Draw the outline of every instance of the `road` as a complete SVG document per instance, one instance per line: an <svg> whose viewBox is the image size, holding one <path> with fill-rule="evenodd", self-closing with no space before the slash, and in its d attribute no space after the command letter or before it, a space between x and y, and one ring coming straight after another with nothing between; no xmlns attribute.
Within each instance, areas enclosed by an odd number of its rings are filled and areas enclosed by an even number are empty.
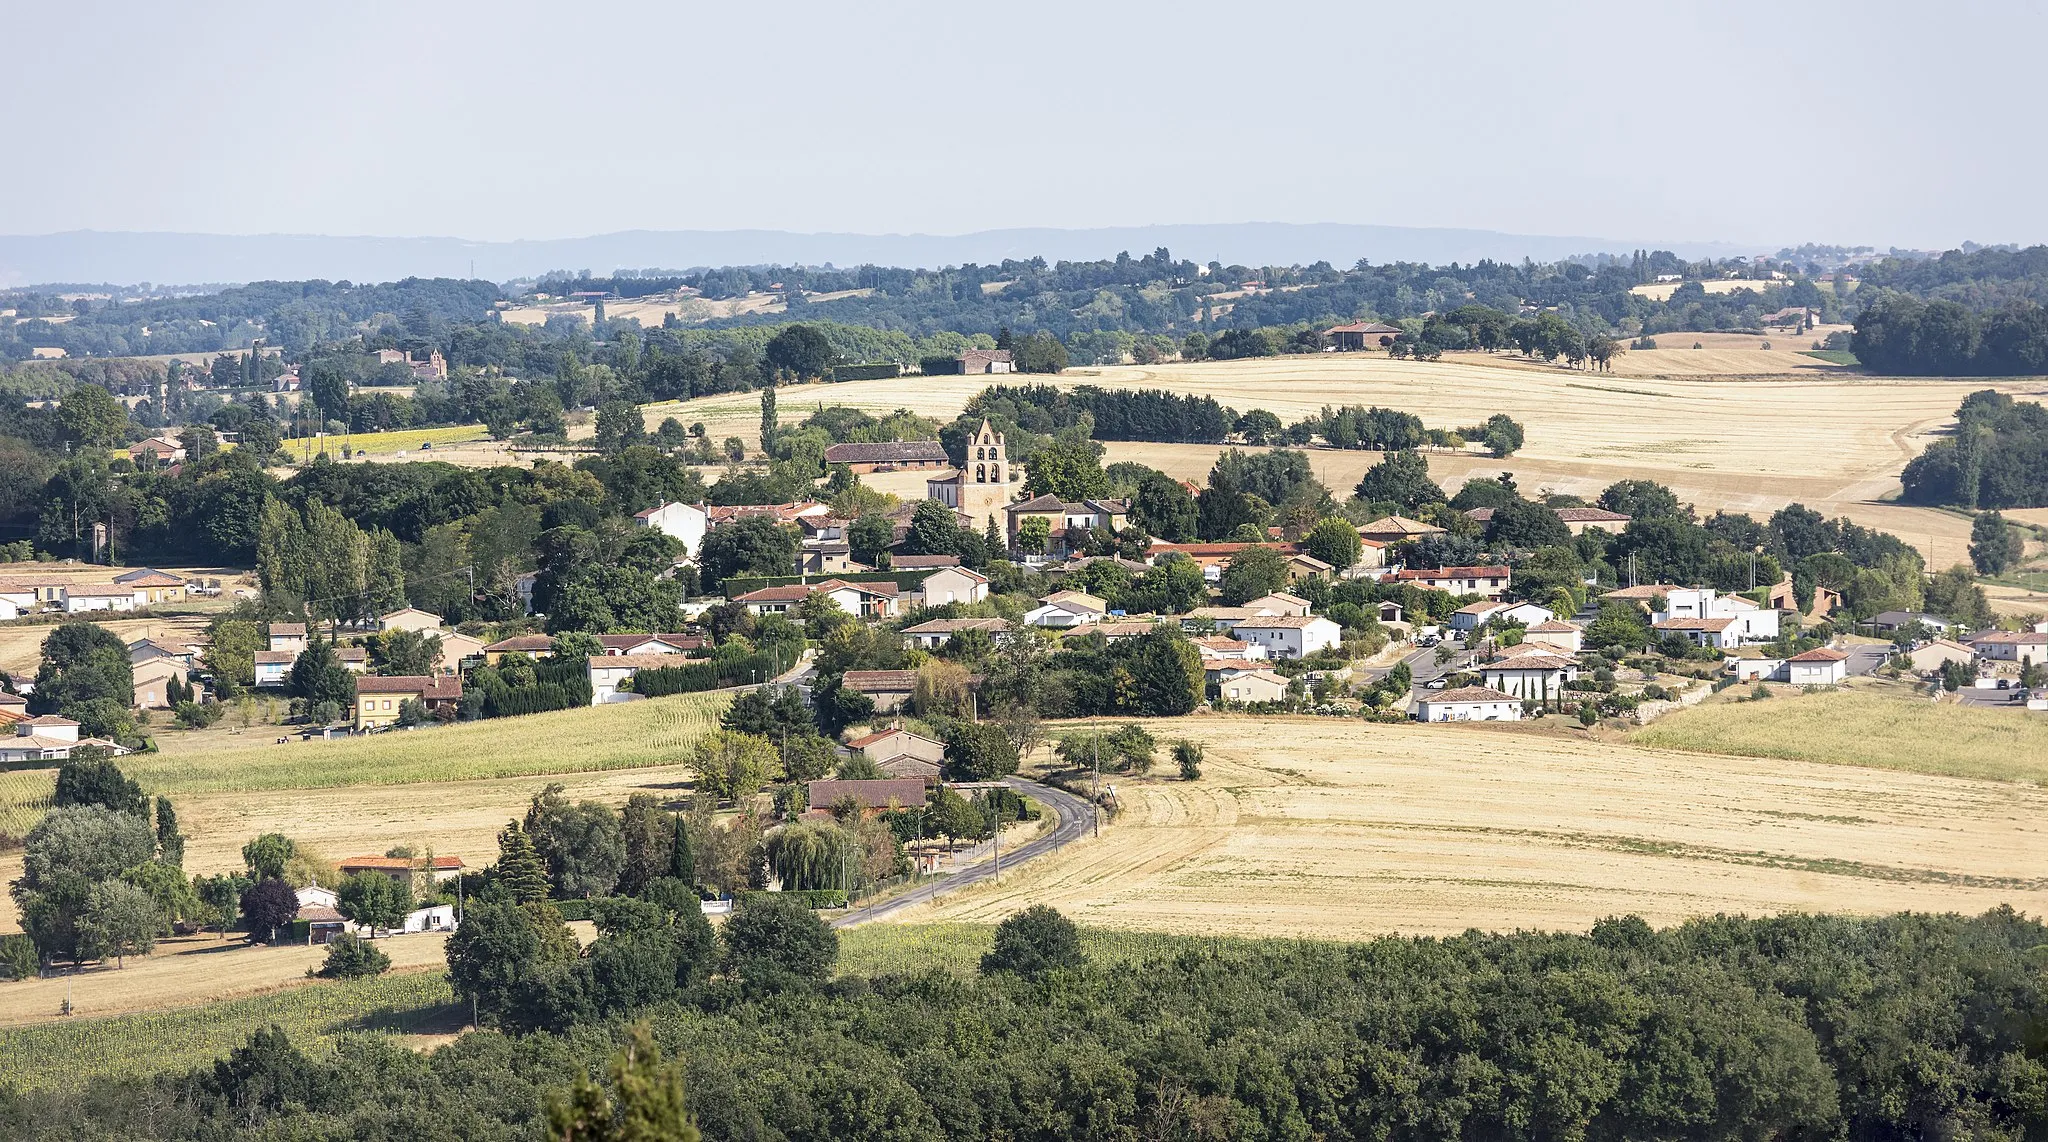
<svg viewBox="0 0 2048 1142"><path fill-rule="evenodd" d="M1460 665L1468 660L1463 645L1455 639L1446 639L1444 645L1452 647L1456 654L1440 667L1437 663L1438 647L1418 648L1400 660L1409 666L1415 689L1423 690L1428 682L1465 668ZM1391 668L1375 668L1359 672L1365 680L1376 681L1390 672Z"/></svg>
<svg viewBox="0 0 2048 1142"><path fill-rule="evenodd" d="M1849 656L1845 664L1846 673L1852 676L1867 675L1873 673L1887 662L1893 648L1888 645L1854 645L1846 648Z"/></svg>
<svg viewBox="0 0 2048 1142"><path fill-rule="evenodd" d="M1048 786L1018 778L1008 778L1005 783L1053 810L1058 818L1053 830L1000 855L1005 870L1046 854L1090 834L1095 809L1087 800ZM835 928L852 927L934 899L941 895L995 876L995 861L988 858L869 907L857 907L832 923Z"/></svg>

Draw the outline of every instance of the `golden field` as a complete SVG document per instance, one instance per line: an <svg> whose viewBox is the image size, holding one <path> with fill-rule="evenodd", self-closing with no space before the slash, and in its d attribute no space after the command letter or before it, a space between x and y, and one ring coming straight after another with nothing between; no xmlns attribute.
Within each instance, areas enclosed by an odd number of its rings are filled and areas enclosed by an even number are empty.
<svg viewBox="0 0 2048 1142"><path fill-rule="evenodd" d="M1164 743L1184 736L1205 746L1204 777L1190 784L1169 776L1117 781L1126 809L1102 834L1008 873L1000 886L976 886L900 917L902 922L990 922L1031 903L1051 903L1087 925L1191 933L1351 939L1389 932L1435 934L1534 927L1583 930L1601 916L1634 912L1659 925L1702 914L1815 910L1880 913L1904 909L1975 912L2006 902L2034 915L2047 908L2048 790L2030 783L1973 780L1804 762L1696 755L1538 727L1375 725L1337 719L1197 717L1148 726Z"/></svg>
<svg viewBox="0 0 2048 1142"><path fill-rule="evenodd" d="M417 454L422 444L431 443L434 447L483 440L488 434L481 424L380 432L345 434L283 440L281 449L297 461L308 461L324 449L336 456L343 447L381 454L409 453ZM435 459L430 452L416 456L422 459Z"/></svg>

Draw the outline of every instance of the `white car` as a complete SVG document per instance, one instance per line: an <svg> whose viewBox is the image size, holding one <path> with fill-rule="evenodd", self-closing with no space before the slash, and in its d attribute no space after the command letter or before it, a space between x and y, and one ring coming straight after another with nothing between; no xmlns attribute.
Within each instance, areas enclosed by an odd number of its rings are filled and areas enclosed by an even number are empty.
<svg viewBox="0 0 2048 1142"><path fill-rule="evenodd" d="M1447 685L1446 679L1442 678L1437 678L1426 683L1425 688L1433 690L1439 690L1444 689Z"/></svg>

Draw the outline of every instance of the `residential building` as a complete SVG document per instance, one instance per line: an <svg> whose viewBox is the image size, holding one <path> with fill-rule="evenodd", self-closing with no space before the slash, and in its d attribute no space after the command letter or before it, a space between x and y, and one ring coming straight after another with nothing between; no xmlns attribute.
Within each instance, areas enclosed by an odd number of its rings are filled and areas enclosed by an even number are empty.
<svg viewBox="0 0 2048 1142"><path fill-rule="evenodd" d="M825 595L847 613L865 619L883 619L895 617L899 612L899 590L894 581L853 582L837 579L830 579L811 586L812 593Z"/></svg>
<svg viewBox="0 0 2048 1142"><path fill-rule="evenodd" d="M890 778L918 780L928 787L938 785L942 773L944 758L944 743L895 726L871 733L848 743L848 747L863 754Z"/></svg>
<svg viewBox="0 0 2048 1142"><path fill-rule="evenodd" d="M641 696L631 690L630 681L640 669L656 669L687 664L672 653L643 654L605 654L587 656L587 678L592 692L591 705L597 706L615 702L638 700Z"/></svg>
<svg viewBox="0 0 2048 1142"><path fill-rule="evenodd" d="M856 474L946 468L950 467L950 462L942 444L936 440L866 443L842 443L828 446L824 454L826 464L843 464Z"/></svg>
<svg viewBox="0 0 2048 1142"><path fill-rule="evenodd" d="M1469 686L1433 692L1426 691L1416 700L1415 717L1424 722L1474 721L1520 721L1523 713L1521 699L1485 686Z"/></svg>
<svg viewBox="0 0 2048 1142"><path fill-rule="evenodd" d="M370 872L382 874L401 884L410 886L416 874L430 874L435 884L448 882L460 876L465 866L461 857L436 854L432 859L421 857L355 856L337 862L336 868L344 877Z"/></svg>
<svg viewBox="0 0 2048 1142"><path fill-rule="evenodd" d="M297 659L300 651L259 650L254 653L254 685L258 688L283 688L288 684L290 672Z"/></svg>
<svg viewBox="0 0 2048 1142"><path fill-rule="evenodd" d="M920 808L926 803L927 787L924 781L916 779L887 778L858 780L816 780L806 783L806 803L813 809L830 809L844 799L852 798L863 812L877 812L894 808Z"/></svg>
<svg viewBox="0 0 2048 1142"><path fill-rule="evenodd" d="M1786 658L1763 654L1758 648L1746 647L1726 659L1726 669L1740 682L1785 680L1787 676Z"/></svg>
<svg viewBox="0 0 2048 1142"><path fill-rule="evenodd" d="M409 606L380 616L377 620L377 628L380 633L388 633L401 630L425 633L439 633L442 626L442 616Z"/></svg>
<svg viewBox="0 0 2048 1142"><path fill-rule="evenodd" d="M1369 540L1384 545L1391 545L1431 535L1445 534L1445 529L1398 515L1394 515L1374 520L1359 526L1358 530L1362 540Z"/></svg>
<svg viewBox="0 0 2048 1142"><path fill-rule="evenodd" d="M1692 588L1670 587L1652 595L1645 603L1651 607L1653 624L1673 619L1723 618L1731 620L1729 637L1737 643L1771 642L1779 638L1780 618L1778 610L1762 608L1747 598L1736 595L1722 595L1711 588ZM1664 600L1664 610L1654 610L1658 596ZM1609 592L1605 598L1614 598L1624 592ZM1639 592L1642 588L1632 588L1630 592Z"/></svg>
<svg viewBox="0 0 2048 1142"><path fill-rule="evenodd" d="M268 624L266 631L269 650L273 652L290 652L295 655L307 648L308 632L306 625L302 623L273 623Z"/></svg>
<svg viewBox="0 0 2048 1142"><path fill-rule="evenodd" d="M1401 623L1405 621L1405 612L1401 604L1387 599L1377 604L1377 619L1383 623Z"/></svg>
<svg viewBox="0 0 2048 1142"><path fill-rule="evenodd" d="M1302 658L1341 644L1342 628L1338 623L1322 616L1263 616L1236 623L1232 631L1233 637L1264 648L1272 659Z"/></svg>
<svg viewBox="0 0 2048 1142"><path fill-rule="evenodd" d="M1199 622L1206 621L1218 631L1231 635L1240 623L1260 618L1275 617L1268 609L1259 607L1235 607L1210 606L1194 608L1181 618L1183 629L1193 628Z"/></svg>
<svg viewBox="0 0 2048 1142"><path fill-rule="evenodd" d="M1244 640L1218 635L1212 635L1191 639L1204 663L1215 661L1252 661L1268 659L1267 646Z"/></svg>
<svg viewBox="0 0 2048 1142"><path fill-rule="evenodd" d="M556 641L552 636L544 634L527 634L513 636L483 646L483 654L487 665L496 666L507 654L519 654L534 658L542 657L552 653ZM599 636L601 640L606 636Z"/></svg>
<svg viewBox="0 0 2048 1142"><path fill-rule="evenodd" d="M900 572L923 570L933 570L946 567L957 567L961 565L959 557L955 555L919 555L904 554L892 556L889 564L890 570Z"/></svg>
<svg viewBox="0 0 2048 1142"><path fill-rule="evenodd" d="M918 585L917 596L922 606L932 607L955 603L980 603L988 598L990 579L978 572L961 566L945 566L931 573Z"/></svg>
<svg viewBox="0 0 2048 1142"><path fill-rule="evenodd" d="M129 446L127 450L131 462L138 468L152 469L168 467L186 460L186 450L182 442L174 438L163 436L153 436Z"/></svg>
<svg viewBox="0 0 2048 1142"><path fill-rule="evenodd" d="M1497 659L1481 668L1483 686L1520 699L1542 701L1556 698L1564 694L1566 681L1576 680L1580 671L1576 660L1568 657L1540 652L1518 654Z"/></svg>
<svg viewBox="0 0 2048 1142"><path fill-rule="evenodd" d="M140 568L115 577L113 581L116 585L133 588L142 593L142 605L182 602L186 597L186 581L181 577L149 568Z"/></svg>
<svg viewBox="0 0 2048 1142"><path fill-rule="evenodd" d="M2019 662L2027 659L2037 664L2048 662L2048 633L2033 631L2008 631L1997 630L1983 632L1970 639L1969 643L1979 658L1988 661Z"/></svg>
<svg viewBox="0 0 2048 1142"><path fill-rule="evenodd" d="M682 545L684 558L693 558L700 553L702 540L710 524L710 518L704 506L662 500L655 506L636 513L634 519L637 526L650 527L679 541Z"/></svg>
<svg viewBox="0 0 2048 1142"><path fill-rule="evenodd" d="M1947 634L1952 628L1952 624L1942 616L1921 612L1890 610L1874 615L1864 622L1879 633L1889 634L1917 623L1933 634Z"/></svg>
<svg viewBox="0 0 2048 1142"><path fill-rule="evenodd" d="M1553 619L1525 628L1524 643L1546 645L1571 654L1577 654L1583 647L1583 630L1568 622Z"/></svg>
<svg viewBox="0 0 2048 1142"><path fill-rule="evenodd" d="M351 673L359 675L366 673L368 665L367 652L362 646L336 646L333 651L338 664Z"/></svg>
<svg viewBox="0 0 2048 1142"><path fill-rule="evenodd" d="M1339 351L1362 351L1388 348L1404 332L1399 327L1377 322L1354 322L1338 325L1324 331L1324 336L1333 348Z"/></svg>
<svg viewBox="0 0 2048 1142"><path fill-rule="evenodd" d="M1054 593L1041 599L1041 605L1026 613L1024 620L1028 625L1060 629L1069 629L1101 622L1108 608L1104 600L1080 591L1069 590Z"/></svg>
<svg viewBox="0 0 2048 1142"><path fill-rule="evenodd" d="M1217 684L1218 695L1221 700L1249 704L1285 701L1289 687L1288 679L1267 669L1227 671Z"/></svg>
<svg viewBox="0 0 2048 1142"><path fill-rule="evenodd" d="M79 722L53 715L43 715L12 722L13 736L0 737L0 764L40 761L67 761L73 749L83 746L94 746L105 749L116 757L130 752L112 741L81 736Z"/></svg>
<svg viewBox="0 0 2048 1142"><path fill-rule="evenodd" d="M356 698L353 722L357 732L389 726L397 722L405 702L416 700L425 705L430 714L453 710L459 704L462 689L460 680L450 675L432 676L363 676L356 679Z"/></svg>
<svg viewBox="0 0 2048 1142"><path fill-rule="evenodd" d="M813 575L834 575L864 572L872 569L853 560L849 543L835 541L804 542L799 548L793 560L794 573L800 576Z"/></svg>
<svg viewBox="0 0 2048 1142"><path fill-rule="evenodd" d="M1741 645L1740 631L1735 619L1727 617L1713 618L1675 618L1653 624L1653 629L1658 636L1681 634L1698 647L1726 649Z"/></svg>
<svg viewBox="0 0 2048 1142"><path fill-rule="evenodd" d="M914 693L917 675L916 670L848 670L842 676L842 688L863 694L870 698L877 714L894 713L908 704Z"/></svg>
<svg viewBox="0 0 2048 1142"><path fill-rule="evenodd" d="M970 526L981 531L989 521L1000 518L1009 499L1009 485L1012 474L1003 433L996 431L985 418L966 445L966 457L961 470L927 480L927 498L935 499L971 521Z"/></svg>
<svg viewBox="0 0 2048 1142"><path fill-rule="evenodd" d="M1148 558L1155 564L1165 555L1172 553L1191 559L1201 567L1205 581L1212 585L1216 584L1231 560L1246 548L1257 546L1268 546L1288 558L1299 553L1297 545L1279 541L1262 544L1239 542L1187 543L1168 543L1155 540L1148 549Z"/></svg>
<svg viewBox="0 0 2048 1142"><path fill-rule="evenodd" d="M1595 507L1561 507L1553 510L1574 536L1582 535L1589 530L1600 530L1616 534L1626 529L1632 520L1632 516Z"/></svg>
<svg viewBox="0 0 2048 1142"><path fill-rule="evenodd" d="M1076 502L1063 501L1049 494L1006 506L1007 526L1007 543L1016 551L1024 522L1035 517L1047 520L1048 534L1046 556L1062 560L1070 553L1081 549L1083 540L1092 529L1121 530L1127 525L1129 506L1124 500L1092 499Z"/></svg>
<svg viewBox="0 0 2048 1142"><path fill-rule="evenodd" d="M1975 661L1975 653L1972 648L1947 639L1936 639L1904 653L1916 672L1926 673L1940 670L1943 666L1951 663L1970 664Z"/></svg>
<svg viewBox="0 0 2048 1142"><path fill-rule="evenodd" d="M1782 611L1799 611L1796 593L1790 571L1786 571L1778 584L1773 586L1765 604L1769 608ZM1815 585L1811 607L1805 612L1815 619L1825 619L1842 606L1842 598L1840 592L1832 588Z"/></svg>
<svg viewBox="0 0 2048 1142"><path fill-rule="evenodd" d="M155 658L133 668L132 674L133 690L133 706L138 709L167 709L171 707L168 692L173 678L182 686L190 683L191 667L172 658Z"/></svg>
<svg viewBox="0 0 2048 1142"><path fill-rule="evenodd" d="M1436 569L1404 570L1398 574L1398 580L1456 595L1478 595L1488 599L1500 599L1510 583L1511 569L1504 565L1447 567Z"/></svg>
<svg viewBox="0 0 2048 1142"><path fill-rule="evenodd" d="M805 584L791 584L763 588L737 596L732 601L745 606L755 615L776 614L785 614L795 610L812 593L812 588Z"/></svg>
<svg viewBox="0 0 2048 1142"><path fill-rule="evenodd" d="M608 633L597 636L605 655L682 655L710 647L710 641L706 636L675 633L662 634Z"/></svg>
<svg viewBox="0 0 2048 1142"><path fill-rule="evenodd" d="M480 639L452 630L442 630L434 633L439 637L439 652L436 662L436 668L443 672L460 673L463 661L482 657L484 644Z"/></svg>
<svg viewBox="0 0 2048 1142"><path fill-rule="evenodd" d="M1794 655L1786 661L1786 681L1801 686L1836 685L1844 681L1848 655L1842 651L1823 647Z"/></svg>
<svg viewBox="0 0 2048 1142"><path fill-rule="evenodd" d="M1497 601L1481 601L1466 605L1453 612L1448 623L1455 631L1472 631L1484 625L1498 615L1509 609L1510 604Z"/></svg>
<svg viewBox="0 0 2048 1142"><path fill-rule="evenodd" d="M198 645L166 637L141 638L127 645L131 664L138 667L151 660L168 659L190 667L195 663L200 649Z"/></svg>
<svg viewBox="0 0 2048 1142"><path fill-rule="evenodd" d="M1334 577L1336 570L1331 564L1304 552L1297 551L1287 555L1287 580L1292 583L1311 578L1322 579L1329 579Z"/></svg>
<svg viewBox="0 0 2048 1142"><path fill-rule="evenodd" d="M1138 620L1108 621L1096 623L1088 633L1103 638L1107 643L1142 637L1152 631L1157 625L1155 621L1148 619Z"/></svg>
<svg viewBox="0 0 2048 1142"><path fill-rule="evenodd" d="M931 620L912 625L903 629L902 633L907 644L920 649L934 649L945 644L957 633L968 630L986 631L994 639L1000 641L1011 629L1008 621L1000 618L952 618Z"/></svg>
<svg viewBox="0 0 2048 1142"><path fill-rule="evenodd" d="M1248 601L1245 605L1250 608L1260 609L1272 615L1282 617L1307 617L1313 613L1313 605L1309 600L1284 592L1275 592Z"/></svg>
<svg viewBox="0 0 2048 1142"><path fill-rule="evenodd" d="M67 584L64 589L63 607L67 614L96 612L128 612L146 605L146 593L143 589L116 584L103 583L99 584Z"/></svg>

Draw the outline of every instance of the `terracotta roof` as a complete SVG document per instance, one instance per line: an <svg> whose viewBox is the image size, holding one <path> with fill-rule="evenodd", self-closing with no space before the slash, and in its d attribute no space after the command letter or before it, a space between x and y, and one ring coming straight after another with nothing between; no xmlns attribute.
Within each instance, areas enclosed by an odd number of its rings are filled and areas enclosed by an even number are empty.
<svg viewBox="0 0 2048 1142"><path fill-rule="evenodd" d="M523 652L539 650L551 650L555 644L555 640L552 636L544 634L524 634L509 637L487 645L483 648L487 652Z"/></svg>
<svg viewBox="0 0 2048 1142"><path fill-rule="evenodd" d="M380 622L404 615L418 615L434 619L438 625L442 621L442 616L419 608L407 606L379 616Z"/></svg>
<svg viewBox="0 0 2048 1142"><path fill-rule="evenodd" d="M55 715L41 715L26 720L23 724L32 726L73 727L82 726L80 722Z"/></svg>
<svg viewBox="0 0 2048 1142"><path fill-rule="evenodd" d="M1549 620L1527 628L1527 633L1579 633L1579 628L1569 623L1557 620Z"/></svg>
<svg viewBox="0 0 2048 1142"><path fill-rule="evenodd" d="M256 664L290 664L296 661L299 652L291 651L276 651L260 650L254 652L252 661Z"/></svg>
<svg viewBox="0 0 2048 1142"><path fill-rule="evenodd" d="M426 858L397 858L386 856L357 856L338 861L336 867L340 870L402 870L426 867ZM460 857L436 855L432 860L432 866L437 870L461 870L465 865Z"/></svg>
<svg viewBox="0 0 2048 1142"><path fill-rule="evenodd" d="M1686 588L1668 584L1645 584L1636 586L1616 589L1605 593L1602 597L1615 599L1647 601L1658 595L1666 595Z"/></svg>
<svg viewBox="0 0 2048 1142"><path fill-rule="evenodd" d="M1787 661L1794 662L1831 662L1844 661L1849 657L1846 653L1829 648L1823 647L1803 652L1792 657Z"/></svg>
<svg viewBox="0 0 2048 1142"><path fill-rule="evenodd" d="M1496 510L1490 507L1476 507L1465 510L1464 514L1475 521L1483 523L1489 523Z"/></svg>
<svg viewBox="0 0 2048 1142"><path fill-rule="evenodd" d="M307 626L302 623L270 623L267 627L267 634L272 636L291 635L303 636L307 634Z"/></svg>
<svg viewBox="0 0 2048 1142"><path fill-rule="evenodd" d="M843 685L847 688L862 692L908 692L914 688L918 672L914 670L849 670L843 674Z"/></svg>
<svg viewBox="0 0 2048 1142"><path fill-rule="evenodd" d="M343 923L345 918L334 908L320 905L308 905L298 908L296 915L296 919L318 924Z"/></svg>
<svg viewBox="0 0 2048 1142"><path fill-rule="evenodd" d="M1387 534L1401 534L1410 535L1443 533L1445 529L1403 516L1394 515L1371 521L1358 527L1359 532L1364 535Z"/></svg>
<svg viewBox="0 0 2048 1142"><path fill-rule="evenodd" d="M1399 577L1423 579L1474 578L1506 578L1510 576L1510 567L1490 564L1489 566L1449 566L1433 570L1414 570L1401 572Z"/></svg>
<svg viewBox="0 0 2048 1142"><path fill-rule="evenodd" d="M709 639L703 636L668 633L609 633L596 636L601 644L609 649L624 649L652 642L658 642L674 647L680 651L698 649L709 644Z"/></svg>
<svg viewBox="0 0 2048 1142"><path fill-rule="evenodd" d="M1575 660L1547 653L1527 652L1499 658L1485 665L1487 669L1537 669L1552 670L1569 668L1577 665Z"/></svg>
<svg viewBox="0 0 2048 1142"><path fill-rule="evenodd" d="M960 558L955 555L904 555L891 557L891 569L902 570L920 570L960 566Z"/></svg>
<svg viewBox="0 0 2048 1142"><path fill-rule="evenodd" d="M1321 616L1263 616L1242 620L1237 624L1236 629L1304 629L1316 623L1324 623L1335 625L1334 621Z"/></svg>
<svg viewBox="0 0 2048 1142"><path fill-rule="evenodd" d="M942 771L941 763L907 754L901 754L893 757L876 760L876 767L893 778L914 778L921 782L925 779L938 777Z"/></svg>
<svg viewBox="0 0 2048 1142"><path fill-rule="evenodd" d="M851 588L857 592L879 597L894 598L899 594L899 587L892 581L853 582L835 578L815 584L812 589L821 592L828 592Z"/></svg>
<svg viewBox="0 0 2048 1142"><path fill-rule="evenodd" d="M1207 636L1191 640L1195 645L1201 648L1219 651L1240 651L1249 649L1250 643L1244 640L1233 639L1222 636Z"/></svg>
<svg viewBox="0 0 2048 1142"><path fill-rule="evenodd" d="M829 809L836 801L849 796L855 798L863 808L885 808L893 802L900 806L914 807L924 805L926 798L925 783L918 779L891 778L858 780L818 780L807 783L807 800L812 808Z"/></svg>
<svg viewBox="0 0 2048 1142"><path fill-rule="evenodd" d="M1417 700L1419 704L1437 704L1483 702L1521 702L1518 698L1484 686L1467 686L1434 693L1428 693Z"/></svg>
<svg viewBox="0 0 2048 1142"><path fill-rule="evenodd" d="M1995 630L1982 633L1968 640L1973 645L1981 644L2016 645L2048 644L2048 634L2030 631L2011 631Z"/></svg>
<svg viewBox="0 0 2048 1142"><path fill-rule="evenodd" d="M1009 631L1010 625L1007 620L999 618L948 618L930 620L903 628L903 634L950 634L965 630Z"/></svg>
<svg viewBox="0 0 2048 1142"><path fill-rule="evenodd" d="M1569 522L1608 522L1627 523L1633 520L1631 516L1596 507L1563 507L1553 509L1562 521Z"/></svg>
<svg viewBox="0 0 2048 1142"><path fill-rule="evenodd" d="M1159 624L1149 620L1134 620L1096 624L1088 628L1088 632L1099 634L1106 638L1129 637L1139 637L1151 632Z"/></svg>
<svg viewBox="0 0 2048 1142"><path fill-rule="evenodd" d="M367 662L367 651L360 647L338 647L333 649L337 660L344 662Z"/></svg>
<svg viewBox="0 0 2048 1142"><path fill-rule="evenodd" d="M131 597L136 593L137 587L108 583L65 585L65 593L72 596L95 597Z"/></svg>
<svg viewBox="0 0 2048 1142"><path fill-rule="evenodd" d="M1496 601L1480 601L1460 607L1455 613L1462 614L1484 614L1499 610L1511 609L1515 604Z"/></svg>
<svg viewBox="0 0 2048 1142"><path fill-rule="evenodd" d="M1397 335L1405 332L1398 327L1376 322L1355 322L1334 326L1324 332L1328 334L1347 333L1366 334L1386 334Z"/></svg>
<svg viewBox="0 0 2048 1142"><path fill-rule="evenodd" d="M640 669L672 667L689 664L687 660L678 655L657 654L601 654L588 656L587 663L590 668Z"/></svg>
<svg viewBox="0 0 2048 1142"><path fill-rule="evenodd" d="M1655 630L1684 631L1699 630L1717 632L1723 631L1737 620L1728 617L1706 618L1695 618L1687 617L1673 619L1654 624Z"/></svg>
<svg viewBox="0 0 2048 1142"><path fill-rule="evenodd" d="M732 601L741 603L800 602L811 594L813 586L801 584L792 584L762 588L736 597Z"/></svg>
<svg viewBox="0 0 2048 1142"><path fill-rule="evenodd" d="M867 463L917 461L946 461L948 456L939 440L866 443L844 443L831 445L823 452L826 463Z"/></svg>
<svg viewBox="0 0 2048 1142"><path fill-rule="evenodd" d="M424 698L447 699L460 698L461 682L452 676L439 677L411 676L360 676L355 679L357 694L417 694Z"/></svg>

